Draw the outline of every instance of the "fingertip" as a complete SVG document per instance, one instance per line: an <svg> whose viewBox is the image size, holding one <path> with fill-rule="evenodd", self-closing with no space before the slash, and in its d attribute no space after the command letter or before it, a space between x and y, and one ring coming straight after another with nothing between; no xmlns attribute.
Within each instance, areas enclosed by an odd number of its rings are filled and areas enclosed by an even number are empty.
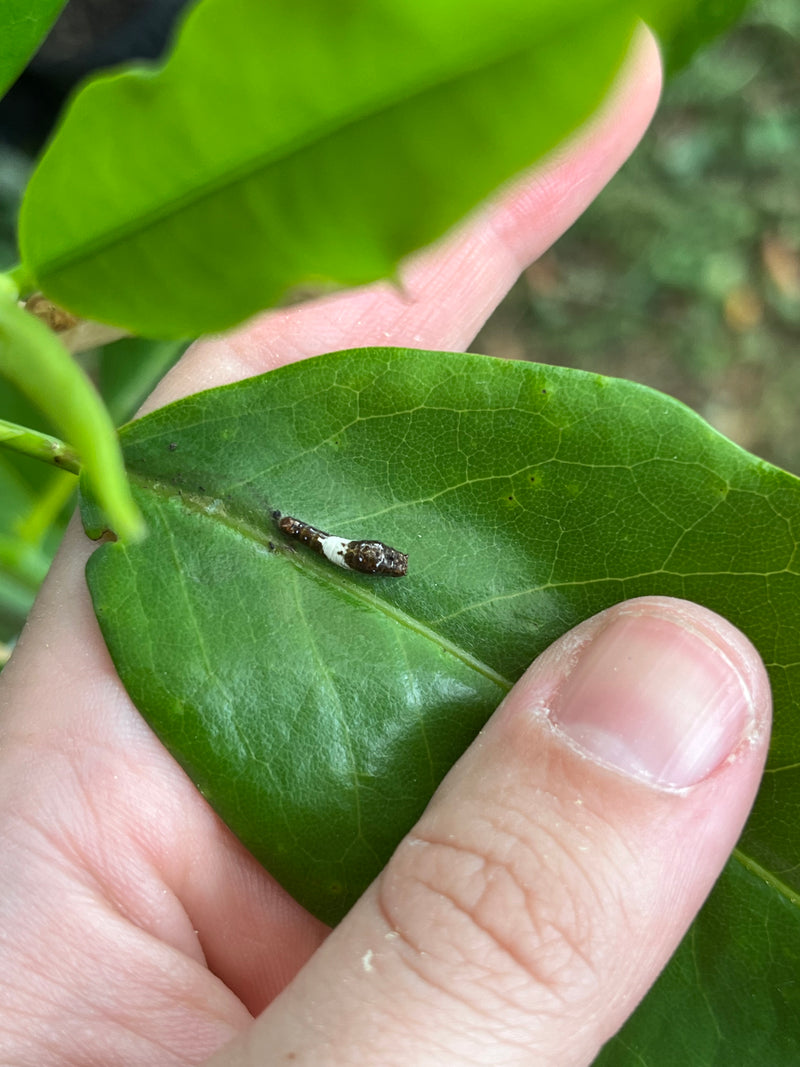
<svg viewBox="0 0 800 1067"><path fill-rule="evenodd" d="M588 1062L623 1022L663 968L713 886L739 836L757 791L768 744L771 702L768 679L760 656L747 637L721 616L701 606L668 597L642 597L610 608L568 632L534 663L445 782L409 841L400 848L379 886L381 913L426 955L420 967L433 983L449 981L470 1009L481 1000L467 975L483 966L479 995L488 999L493 976L497 986L520 983L526 973L531 1046L557 1062ZM575 1059L557 1058L568 1047Z"/></svg>
<svg viewBox="0 0 800 1067"><path fill-rule="evenodd" d="M615 606L574 628L536 660L449 775L382 875L247 1036L249 1063L290 1054L302 1063L318 1062L323 1048L330 1062L481 1062L488 1047L496 1060L554 1063L589 1063L623 1022L666 963L713 884L737 838L757 787L769 716L769 689L758 655L740 631L706 609L670 598L648 597ZM594 713L607 734L618 728L613 705L628 702L621 731L628 731L637 709L646 728L634 735L636 759L615 760L570 735L569 715L584 726ZM722 723L704 759L686 758L680 732L692 735L702 717ZM674 707L665 694L674 686L690 690ZM689 773L690 783L675 787L675 768ZM677 746L679 760L663 760L663 749Z"/></svg>
<svg viewBox="0 0 800 1067"><path fill-rule="evenodd" d="M584 642L575 663L562 677L550 701L551 719L585 755L656 786L683 788L697 784L743 751L759 745L768 732L770 713L769 686L761 659L746 637L722 617L696 604L665 597L646 597L617 605L588 621L581 630Z"/></svg>

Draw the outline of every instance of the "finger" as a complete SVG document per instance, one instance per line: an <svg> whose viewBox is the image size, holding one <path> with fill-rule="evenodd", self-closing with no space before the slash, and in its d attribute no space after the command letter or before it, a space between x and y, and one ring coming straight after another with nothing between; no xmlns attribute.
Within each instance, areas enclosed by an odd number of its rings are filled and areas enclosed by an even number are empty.
<svg viewBox="0 0 800 1067"><path fill-rule="evenodd" d="M440 788L415 830L401 844L385 872L285 991L244 1036L209 1061L208 1067L239 1067L274 1061L319 1067L355 1063L411 1063L424 1067L476 1063L586 1065L626 1018L663 967L713 884L740 832L759 782L767 745L771 701L765 672L752 646L728 623L701 607L664 598L646 598L609 609L563 637L532 666Z"/></svg>
<svg viewBox="0 0 800 1067"><path fill-rule="evenodd" d="M302 358L344 348L374 345L460 350L467 346L526 266L545 251L587 207L631 153L648 126L659 97L661 70L657 46L649 30L640 30L630 56L606 102L591 122L540 166L518 180L439 243L409 260L401 269L401 288L381 283L283 311L272 312L223 337L198 342L166 378L147 403L146 410L196 390L235 381Z"/></svg>

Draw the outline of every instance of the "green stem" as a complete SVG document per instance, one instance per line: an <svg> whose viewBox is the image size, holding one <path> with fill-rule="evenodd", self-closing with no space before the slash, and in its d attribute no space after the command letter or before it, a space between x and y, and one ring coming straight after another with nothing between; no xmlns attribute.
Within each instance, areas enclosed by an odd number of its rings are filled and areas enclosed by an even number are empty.
<svg viewBox="0 0 800 1067"><path fill-rule="evenodd" d="M26 517L18 523L15 531L26 544L37 545L41 543L45 535L75 492L77 484L70 471L55 471L41 493L37 496L33 507Z"/></svg>
<svg viewBox="0 0 800 1067"><path fill-rule="evenodd" d="M38 547L24 544L19 538L0 536L0 563L3 599L6 607L10 606L23 614L27 614L29 607L45 576L52 560L49 555Z"/></svg>
<svg viewBox="0 0 800 1067"><path fill-rule="evenodd" d="M6 277L13 283L18 293L26 292L33 288L33 281L25 267L21 264L18 264L5 272Z"/></svg>
<svg viewBox="0 0 800 1067"><path fill-rule="evenodd" d="M27 455L50 464L58 468L76 474L80 472L81 466L77 454L69 445L54 437L4 420L0 420L0 445L22 454Z"/></svg>
<svg viewBox="0 0 800 1067"><path fill-rule="evenodd" d="M133 500L125 472L120 443L111 419L95 388L58 338L41 320L21 307L0 289L0 373L11 381L49 417L55 427L69 439L70 447L17 426L10 431L13 447L68 470L77 471L79 456L81 474L93 488L96 499L108 517L107 522L121 540L136 541L146 534L143 519Z"/></svg>
<svg viewBox="0 0 800 1067"><path fill-rule="evenodd" d="M0 297L6 299L17 300L19 296L19 286L16 279L12 273L0 273Z"/></svg>

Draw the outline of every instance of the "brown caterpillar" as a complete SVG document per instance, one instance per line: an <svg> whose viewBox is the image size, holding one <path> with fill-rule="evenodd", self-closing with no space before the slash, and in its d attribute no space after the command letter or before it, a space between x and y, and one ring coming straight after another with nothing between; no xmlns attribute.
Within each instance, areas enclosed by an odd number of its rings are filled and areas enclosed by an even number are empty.
<svg viewBox="0 0 800 1067"><path fill-rule="evenodd" d="M408 555L379 541L369 540L346 540L330 534L290 516L283 516L277 510L273 514L280 530L289 536L300 541L335 565L342 568L368 574L400 577L407 574Z"/></svg>

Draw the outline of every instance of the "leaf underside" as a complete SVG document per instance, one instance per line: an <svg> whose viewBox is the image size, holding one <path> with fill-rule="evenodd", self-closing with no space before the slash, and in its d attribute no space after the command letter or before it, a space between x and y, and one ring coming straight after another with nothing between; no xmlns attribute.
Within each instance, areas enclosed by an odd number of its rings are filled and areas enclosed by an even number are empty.
<svg viewBox="0 0 800 1067"><path fill-rule="evenodd" d="M25 268L50 298L88 318L111 322L145 336L186 337L227 327L310 286L353 285L393 275L398 259L442 234L493 189L551 149L591 114L601 99L626 53L637 17L632 0L539 0L436 0L381 0L345 5L322 0L205 0L189 14L170 60L160 69L134 69L97 78L78 93L29 183L20 218L20 243Z"/></svg>
<svg viewBox="0 0 800 1067"><path fill-rule="evenodd" d="M144 715L230 827L300 901L330 923L338 920L373 878L426 804L435 786L533 657L574 624L623 598L656 593L690 598L728 617L755 642L770 669L776 709L770 764L752 818L717 890L674 962L624 1034L605 1051L603 1063L744 1063L741 1048L800 1048L800 1021L793 984L784 980L788 959L800 957L797 790L800 584L797 570L800 482L732 445L681 404L638 385L574 371L467 355L369 348L325 356L180 401L122 429L123 452L151 533L144 545L104 544L86 567L95 609L121 678ZM270 514L275 508L347 538L378 538L410 554L408 577L382 579L344 571L283 537ZM751 983L721 978L733 967L759 974L758 1019L750 1012ZM707 1058L669 1059L686 1039L715 1051ZM681 1034L665 1034L673 1002L682 1005ZM781 930L781 950L769 947L772 915ZM742 1044L745 1017L753 1023L751 1045Z"/></svg>

